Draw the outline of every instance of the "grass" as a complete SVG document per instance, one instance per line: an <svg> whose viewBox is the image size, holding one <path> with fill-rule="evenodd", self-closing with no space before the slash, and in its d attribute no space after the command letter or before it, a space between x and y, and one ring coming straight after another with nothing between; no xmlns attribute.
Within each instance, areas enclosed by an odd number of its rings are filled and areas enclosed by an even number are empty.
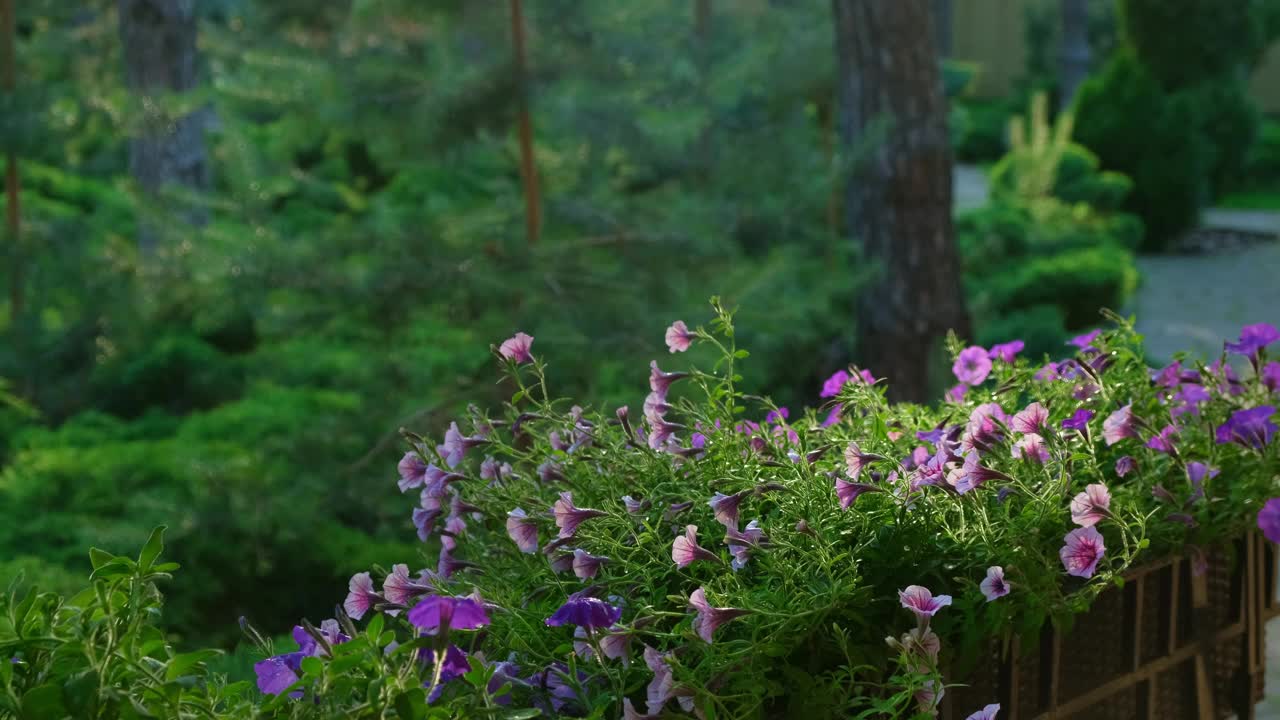
<svg viewBox="0 0 1280 720"><path fill-rule="evenodd" d="M1280 183L1274 186L1244 190L1229 193L1224 196L1215 204L1219 207L1232 209L1280 211Z"/></svg>

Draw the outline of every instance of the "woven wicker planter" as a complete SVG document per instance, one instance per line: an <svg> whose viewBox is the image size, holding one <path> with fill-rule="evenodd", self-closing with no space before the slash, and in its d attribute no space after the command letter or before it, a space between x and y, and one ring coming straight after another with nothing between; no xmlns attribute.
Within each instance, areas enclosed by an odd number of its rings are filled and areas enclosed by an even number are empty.
<svg viewBox="0 0 1280 720"><path fill-rule="evenodd" d="M1234 542L1234 552L1210 552L1208 571L1202 575L1192 573L1188 557L1177 557L1140 567L1128 574L1125 586L1102 593L1088 612L1078 617L1072 630L1064 635L1047 626L1038 643L1013 642L1007 651L994 646L988 662L980 662L963 687L949 689L941 709L942 720L957 720L993 701L1002 703L1001 720L1029 720L1047 718L1218 720L1234 714L1241 720L1254 718L1254 705L1263 697L1265 621L1280 612L1276 597L1277 553L1260 535L1252 533Z"/></svg>

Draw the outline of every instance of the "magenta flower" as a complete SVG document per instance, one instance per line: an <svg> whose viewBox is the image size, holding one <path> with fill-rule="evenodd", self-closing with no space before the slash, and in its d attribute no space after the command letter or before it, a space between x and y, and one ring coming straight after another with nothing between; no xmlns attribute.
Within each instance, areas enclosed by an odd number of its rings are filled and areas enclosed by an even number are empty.
<svg viewBox="0 0 1280 720"><path fill-rule="evenodd" d="M748 495L750 491L743 491L730 495L725 495L717 491L708 503L715 513L715 519L726 527L736 527L738 523L739 507L742 500Z"/></svg>
<svg viewBox="0 0 1280 720"><path fill-rule="evenodd" d="M848 510L855 502L860 495L869 492L881 491L879 487L865 483L849 482L840 477L835 477L835 491L840 505L843 510Z"/></svg>
<svg viewBox="0 0 1280 720"><path fill-rule="evenodd" d="M1183 372L1181 364L1178 360L1157 371L1152 371L1151 376L1152 381L1157 387L1173 388L1178 386L1183 380Z"/></svg>
<svg viewBox="0 0 1280 720"><path fill-rule="evenodd" d="M989 603L990 602L1009 594L1011 585L1005 580L1003 568L1000 566L993 566L988 568L986 576L980 583L980 590Z"/></svg>
<svg viewBox="0 0 1280 720"><path fill-rule="evenodd" d="M1119 477L1123 477L1134 470L1135 470L1137 465L1135 460L1130 456L1125 455L1118 459L1115 464L1115 472Z"/></svg>
<svg viewBox="0 0 1280 720"><path fill-rule="evenodd" d="M995 703L986 705L983 709L973 713L965 719L967 720L996 720L998 712L1001 708L1001 704Z"/></svg>
<svg viewBox="0 0 1280 720"><path fill-rule="evenodd" d="M681 320L677 320L665 331L665 341L671 353L682 352L687 351L691 344L693 337L686 324Z"/></svg>
<svg viewBox="0 0 1280 720"><path fill-rule="evenodd" d="M719 556L698 545L696 537L697 525L687 525L684 535L678 536L673 543L671 556L678 568L684 568L698 560L704 560L720 562Z"/></svg>
<svg viewBox="0 0 1280 720"><path fill-rule="evenodd" d="M857 443L851 441L844 451L844 457L849 476L852 480L857 480L859 477L863 468L872 463L886 459L881 455L866 453L861 450Z"/></svg>
<svg viewBox="0 0 1280 720"><path fill-rule="evenodd" d="M1199 416L1199 406L1210 399L1210 394L1202 385L1188 383L1180 386L1174 397L1175 404L1171 411L1172 416L1176 417L1188 412L1194 415Z"/></svg>
<svg viewBox="0 0 1280 720"><path fill-rule="evenodd" d="M767 539L759 525L759 519L750 522L741 532L735 526L727 528L724 540L728 545L732 556L731 566L734 571L742 569L750 559L751 552L759 548Z"/></svg>
<svg viewBox="0 0 1280 720"><path fill-rule="evenodd" d="M1038 381L1051 381L1060 379L1059 364L1054 362L1050 362L1038 370L1032 378Z"/></svg>
<svg viewBox="0 0 1280 720"><path fill-rule="evenodd" d="M538 548L538 531L536 523L522 508L518 507L508 513L506 524L506 529L509 536L521 552L530 554L536 552Z"/></svg>
<svg viewBox="0 0 1280 720"><path fill-rule="evenodd" d="M1128 404L1114 412L1103 421L1103 436L1108 447L1126 438L1137 438L1138 434L1135 428L1135 421L1132 412L1132 405Z"/></svg>
<svg viewBox="0 0 1280 720"><path fill-rule="evenodd" d="M1260 323L1244 326L1239 339L1236 343L1224 342L1224 349L1228 352L1248 357L1256 365L1261 350L1280 339L1280 330L1268 323Z"/></svg>
<svg viewBox="0 0 1280 720"><path fill-rule="evenodd" d="M671 384L678 380L688 376L687 372L665 372L660 369L655 361L651 361L650 387L651 391L665 397L669 390Z"/></svg>
<svg viewBox="0 0 1280 720"><path fill-rule="evenodd" d="M580 548L576 548L573 554L572 568L575 575L580 579L584 580L594 578L598 573L600 568L609 561L609 557L594 555Z"/></svg>
<svg viewBox="0 0 1280 720"><path fill-rule="evenodd" d="M984 453L989 451L1004 438L1003 423L1010 420L998 403L987 403L978 406L971 413L963 434L961 438L961 450L966 453L973 451Z"/></svg>
<svg viewBox="0 0 1280 720"><path fill-rule="evenodd" d="M1257 517L1257 525L1267 539L1273 543L1280 543L1280 498L1273 498L1268 500L1260 510Z"/></svg>
<svg viewBox="0 0 1280 720"><path fill-rule="evenodd" d="M1010 481L1010 477L999 471L981 465L979 455L972 451L966 455L962 466L951 471L946 480L959 494L964 494L979 487L986 482L992 479Z"/></svg>
<svg viewBox="0 0 1280 720"><path fill-rule="evenodd" d="M532 362L531 348L534 338L522 332L517 332L514 336L504 341L499 348L499 354L504 358L520 364Z"/></svg>
<svg viewBox="0 0 1280 720"><path fill-rule="evenodd" d="M969 386L963 383L960 383L944 391L944 401L951 403L959 403L963 402L968 390Z"/></svg>
<svg viewBox="0 0 1280 720"><path fill-rule="evenodd" d="M383 595L389 603L406 606L410 605L414 599L432 591L432 587L422 582L417 582L410 578L407 564L396 564L384 580L382 589ZM388 610L388 614L394 616L398 614L399 610ZM422 571L425 575L429 576L429 571Z"/></svg>
<svg viewBox="0 0 1280 720"><path fill-rule="evenodd" d="M1175 451L1175 441L1178 435L1178 430L1174 425L1169 425L1164 428L1156 435L1149 439L1145 447L1167 454L1173 454Z"/></svg>
<svg viewBox="0 0 1280 720"><path fill-rule="evenodd" d="M1020 433L1034 433L1039 434L1047 424L1049 412L1040 402L1032 402L1025 408L1014 415L1010 422L1011 429Z"/></svg>
<svg viewBox="0 0 1280 720"><path fill-rule="evenodd" d="M659 415L647 417L649 424L649 433L647 441L649 447L654 450L662 450L674 441L676 432L685 426L669 422Z"/></svg>
<svg viewBox="0 0 1280 720"><path fill-rule="evenodd" d="M671 406L667 404L665 395L657 392L651 392L646 396L643 406L643 416L651 422L659 420L671 410Z"/></svg>
<svg viewBox="0 0 1280 720"><path fill-rule="evenodd" d="M841 413L839 405L832 407L827 416L821 423L821 427L826 428L830 427L841 421Z"/></svg>
<svg viewBox="0 0 1280 720"><path fill-rule="evenodd" d="M948 595L942 595L934 596L928 588L917 585L911 585L898 593L902 607L911 611L916 615L921 626L927 625L931 617L944 607L952 604L952 598Z"/></svg>
<svg viewBox="0 0 1280 720"><path fill-rule="evenodd" d="M451 423L450 428L446 431L443 444L437 446L437 450L448 466L454 468L461 463L467 451L472 448L489 442L486 438L479 436L462 436L456 421Z"/></svg>
<svg viewBox="0 0 1280 720"><path fill-rule="evenodd" d="M1087 350L1091 349L1093 343L1101 333L1101 330L1095 330L1072 338L1067 344L1074 346L1083 350Z"/></svg>
<svg viewBox="0 0 1280 720"><path fill-rule="evenodd" d="M1015 363L1016 355L1024 349L1025 343L1021 340L1014 340L1014 341L994 345L990 350L988 354L991 359L998 359L1008 364Z"/></svg>
<svg viewBox="0 0 1280 720"><path fill-rule="evenodd" d="M553 504L553 512L556 524L559 529L559 538L569 538L574 536L579 525L586 520L607 515L604 511L587 508L579 508L574 505L571 492L560 492L560 499Z"/></svg>
<svg viewBox="0 0 1280 720"><path fill-rule="evenodd" d="M952 370L957 379L966 384L976 386L981 384L988 376L992 368L992 363L987 351L979 346L971 346L960 352L954 362Z"/></svg>
<svg viewBox="0 0 1280 720"><path fill-rule="evenodd" d="M412 515L412 520L421 541L426 542L434 531L436 521L443 515L442 502L441 497L429 496L424 492L421 501L422 507L414 509Z"/></svg>
<svg viewBox="0 0 1280 720"><path fill-rule="evenodd" d="M1086 485L1085 491L1078 494L1069 504L1073 522L1083 527L1089 527L1110 516L1109 510L1111 498L1108 488L1102 483Z"/></svg>
<svg viewBox="0 0 1280 720"><path fill-rule="evenodd" d="M374 591L370 573L362 572L352 576L349 581L349 592L344 602L343 607L348 616L355 620L359 620L377 603L382 602L383 598Z"/></svg>
<svg viewBox="0 0 1280 720"><path fill-rule="evenodd" d="M1077 410L1071 417L1063 420L1061 426L1065 429L1069 429L1083 432L1087 427L1088 423L1094 416L1094 411L1082 408Z"/></svg>
<svg viewBox="0 0 1280 720"><path fill-rule="evenodd" d="M821 398L826 398L835 397L841 389L851 379L849 374L845 369L838 370L825 380L820 395Z"/></svg>
<svg viewBox="0 0 1280 720"><path fill-rule="evenodd" d="M699 637L709 644L713 642L713 635L720 626L739 617L750 614L749 610L725 607L721 608L713 607L706 598L705 590L700 587L691 594L689 604L697 611L693 623L693 629Z"/></svg>
<svg viewBox="0 0 1280 720"><path fill-rule="evenodd" d="M621 608L611 605L600 599L579 593L575 593L550 617L544 622L549 626L557 626L572 625L589 629L608 628L617 622L621 615Z"/></svg>
<svg viewBox="0 0 1280 720"><path fill-rule="evenodd" d="M1256 408L1236 411L1230 417L1227 422L1216 429L1216 441L1220 444L1235 442L1245 447L1260 450L1269 444L1277 431L1277 426L1269 419L1277 412L1273 406L1260 406Z"/></svg>
<svg viewBox="0 0 1280 720"><path fill-rule="evenodd" d="M409 610L407 617L411 624L426 631L429 635L446 634L451 630L475 630L490 624L490 619L482 603L469 596L457 597L428 594Z"/></svg>
<svg viewBox="0 0 1280 720"><path fill-rule="evenodd" d="M1105 547L1102 535L1092 526L1074 529L1065 536L1064 545L1060 551L1060 557L1067 574L1088 579L1092 577L1099 561L1105 555Z"/></svg>
<svg viewBox="0 0 1280 720"><path fill-rule="evenodd" d="M1049 460L1049 452L1045 445L1044 438L1037 433L1028 433L1015 442L1011 449L1013 458L1021 458L1043 464Z"/></svg>

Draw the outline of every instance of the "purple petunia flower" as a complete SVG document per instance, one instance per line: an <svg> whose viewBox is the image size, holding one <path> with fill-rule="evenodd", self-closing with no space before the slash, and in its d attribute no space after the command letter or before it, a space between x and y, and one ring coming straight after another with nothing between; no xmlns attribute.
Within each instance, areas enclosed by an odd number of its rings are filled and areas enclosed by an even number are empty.
<svg viewBox="0 0 1280 720"><path fill-rule="evenodd" d="M574 536L579 525L586 520L607 515L604 511L587 508L579 508L574 505L571 492L560 492L560 499L553 504L553 512L556 524L559 529L559 538L569 538Z"/></svg>
<svg viewBox="0 0 1280 720"><path fill-rule="evenodd" d="M1173 397L1175 403L1171 409L1171 416L1176 417L1188 413L1199 416L1199 406L1210 399L1210 393L1201 385L1188 383L1181 385Z"/></svg>
<svg viewBox="0 0 1280 720"><path fill-rule="evenodd" d="M648 712L654 716L660 714L668 702L674 695L674 679L671 667L667 662L672 653L661 653L655 649L646 645L643 652L645 663L654 675L646 690L646 703Z"/></svg>
<svg viewBox="0 0 1280 720"><path fill-rule="evenodd" d="M302 653L296 652L269 657L254 664L253 668L255 673L259 690L263 693L269 695L277 695L283 692L299 680L301 673L301 662L307 656ZM289 694L294 698L301 697L301 691Z"/></svg>
<svg viewBox="0 0 1280 720"><path fill-rule="evenodd" d="M518 364L532 362L531 348L534 338L522 332L517 332L514 336L504 341L499 348L499 353L504 359L512 360Z"/></svg>
<svg viewBox="0 0 1280 720"><path fill-rule="evenodd" d="M1270 361L1260 370L1259 375L1263 386L1272 392L1280 392L1280 362L1276 361Z"/></svg>
<svg viewBox="0 0 1280 720"><path fill-rule="evenodd" d="M1175 445L1175 441L1179 433L1177 428L1173 425L1168 425L1158 432L1159 433L1148 440L1145 447L1167 454L1173 454L1176 450Z"/></svg>
<svg viewBox="0 0 1280 720"><path fill-rule="evenodd" d="M748 495L750 491L742 491L728 496L717 491L708 503L715 513L715 519L726 527L736 527L738 523L739 507L742 500Z"/></svg>
<svg viewBox="0 0 1280 720"><path fill-rule="evenodd" d="M549 626L573 625L589 629L608 628L617 622L621 615L621 608L594 597L586 596L581 593L575 593L550 617L544 623Z"/></svg>
<svg viewBox="0 0 1280 720"><path fill-rule="evenodd" d="M620 659L624 667L629 667L630 662L629 651L634 634L616 623L605 632L596 632L580 626L575 629L574 636L574 651L584 658L589 659L595 655L595 648L586 640L593 639L606 659Z"/></svg>
<svg viewBox="0 0 1280 720"><path fill-rule="evenodd" d="M1103 437L1108 446L1113 445L1126 438L1134 438L1138 437L1132 412L1132 405L1128 404L1117 410L1105 419L1103 425Z"/></svg>
<svg viewBox="0 0 1280 720"><path fill-rule="evenodd" d="M432 592L432 587L422 582L414 581L410 576L407 564L395 564L383 582L382 593L387 602L398 605L409 606L416 597ZM399 614L398 610L387 610L389 615L395 616ZM429 571L422 572L429 578Z"/></svg>
<svg viewBox="0 0 1280 720"><path fill-rule="evenodd" d="M749 610L725 607L721 608L713 607L706 598L705 590L700 587L691 594L688 604L697 611L692 625L695 633L708 644L712 643L715 632L722 624L751 613Z"/></svg>
<svg viewBox="0 0 1280 720"><path fill-rule="evenodd" d="M1181 364L1178 360L1157 371L1152 371L1151 376L1152 381L1157 387L1173 388L1178 386L1182 381L1183 372Z"/></svg>
<svg viewBox="0 0 1280 720"><path fill-rule="evenodd" d="M1268 323L1260 323L1244 326L1237 342L1224 342L1224 349L1228 352L1248 357L1256 365L1261 350L1280 339L1280 330Z"/></svg>
<svg viewBox="0 0 1280 720"><path fill-rule="evenodd" d="M1009 419L998 403L987 403L978 406L971 413L961 438L961 450L965 453L973 451L980 453L990 452L996 444L1002 441L1004 437L1003 426Z"/></svg>
<svg viewBox="0 0 1280 720"><path fill-rule="evenodd" d="M680 320L676 320L665 332L665 341L671 353L684 352L688 350L693 340L693 336L684 322Z"/></svg>
<svg viewBox="0 0 1280 720"><path fill-rule="evenodd" d="M687 372L665 372L660 369L655 361L651 361L650 385L651 391L665 397L669 390L671 384L678 380L688 376Z"/></svg>
<svg viewBox="0 0 1280 720"><path fill-rule="evenodd" d="M609 557L594 555L580 548L576 548L573 554L572 568L575 575L580 579L584 580L594 578L598 573L600 568L609 561Z"/></svg>
<svg viewBox="0 0 1280 720"><path fill-rule="evenodd" d="M693 507L694 502L692 500L672 503L668 507L664 514L664 520L669 522L674 520L677 516Z"/></svg>
<svg viewBox="0 0 1280 720"><path fill-rule="evenodd" d="M1072 416L1062 421L1061 426L1065 429L1080 431L1084 431L1087 427L1089 421L1095 416L1092 410L1081 408L1076 411Z"/></svg>
<svg viewBox="0 0 1280 720"><path fill-rule="evenodd" d="M349 592L343 604L344 610L353 620L360 620L377 602L382 602L383 598L374 591L372 579L369 572L361 572L352 576L349 581Z"/></svg>
<svg viewBox="0 0 1280 720"><path fill-rule="evenodd" d="M999 480L1010 481L1010 477L999 471L981 465L979 456L977 452L971 451L965 455L964 461L962 466L951 471L946 480L959 494L964 494L977 488L989 480Z"/></svg>
<svg viewBox="0 0 1280 720"><path fill-rule="evenodd" d="M1060 379L1060 368L1058 363L1053 362L1049 362L1034 374L1033 379L1039 381L1052 381Z"/></svg>
<svg viewBox="0 0 1280 720"><path fill-rule="evenodd" d="M840 477L835 477L835 490L840 506L844 510L848 510L855 502L860 495L869 492L874 492L882 490L879 487L865 483L849 482Z"/></svg>
<svg viewBox="0 0 1280 720"><path fill-rule="evenodd" d="M1074 497L1070 504L1070 509L1073 522L1083 527L1089 527L1110 516L1109 510L1111 498L1108 488L1104 484L1096 483L1085 486L1085 490Z"/></svg>
<svg viewBox="0 0 1280 720"><path fill-rule="evenodd" d="M724 540L729 547L732 557L731 566L734 571L742 569L750 559L751 552L759 548L767 539L759 525L759 520L753 520L740 532L735 526L727 528Z"/></svg>
<svg viewBox="0 0 1280 720"><path fill-rule="evenodd" d="M1092 577L1100 560L1105 554L1105 547L1102 535L1092 526L1074 529L1064 537L1064 545L1060 550L1060 557L1067 574L1088 579Z"/></svg>
<svg viewBox="0 0 1280 720"><path fill-rule="evenodd" d="M1125 455L1118 459L1115 464L1115 472L1119 477L1123 477L1134 470L1135 470L1137 465L1135 460L1130 456Z"/></svg>
<svg viewBox="0 0 1280 720"><path fill-rule="evenodd" d="M942 595L934 596L928 588L917 585L911 585L898 593L902 607L911 611L916 615L919 622L922 627L927 625L931 617L944 607L952 604L952 598L948 595Z"/></svg>
<svg viewBox="0 0 1280 720"><path fill-rule="evenodd" d="M673 542L671 555L678 568L684 568L698 560L705 560L720 562L719 556L698 545L696 535L698 526L692 525L687 525L684 534L677 537Z"/></svg>
<svg viewBox="0 0 1280 720"><path fill-rule="evenodd" d="M944 391L944 401L951 403L962 403L967 393L969 386L963 383L960 383Z"/></svg>
<svg viewBox="0 0 1280 720"><path fill-rule="evenodd" d="M1094 330L1092 331L1072 338L1067 344L1080 348L1082 351L1091 349L1093 342L1101 335L1101 330Z"/></svg>
<svg viewBox="0 0 1280 720"><path fill-rule="evenodd" d="M992 347L988 354L991 359L998 359L1008 364L1015 363L1016 355L1024 349L1025 343L1021 340L1015 340L1010 342L997 344Z"/></svg>
<svg viewBox="0 0 1280 720"><path fill-rule="evenodd" d="M1267 539L1273 543L1280 543L1280 498L1272 498L1267 501L1259 511L1257 518L1257 525Z"/></svg>
<svg viewBox="0 0 1280 720"><path fill-rule="evenodd" d="M967 720L996 720L998 712L1001 708L1001 704L995 703L986 705L983 709L973 713L965 719Z"/></svg>
<svg viewBox="0 0 1280 720"><path fill-rule="evenodd" d="M841 389L850 379L849 374L845 369L838 370L825 380L820 395L821 398L826 398L835 397Z"/></svg>
<svg viewBox="0 0 1280 720"><path fill-rule="evenodd" d="M459 429L456 421L451 423L445 434L443 443L437 446L437 450L449 468L455 468L461 463L467 451L472 448L489 443L487 439L481 436L464 436Z"/></svg>
<svg viewBox="0 0 1280 720"><path fill-rule="evenodd" d="M466 653L454 644L450 644L444 651L439 676L439 682L427 697L427 703L434 703L444 691L443 685L463 676L472 669ZM435 652L426 656L430 665L434 665L437 660ZM431 679L423 683L423 688L430 687Z"/></svg>
<svg viewBox="0 0 1280 720"><path fill-rule="evenodd" d="M1011 586L1005 579L1002 566L993 566L988 568L986 576L980 583L980 590L986 598L988 603L1009 594Z"/></svg>
<svg viewBox="0 0 1280 720"><path fill-rule="evenodd" d="M959 353L953 364L952 370L957 379L966 384L974 386L980 385L988 376L992 368L992 363L987 351L983 348L976 346L970 346Z"/></svg>
<svg viewBox="0 0 1280 720"><path fill-rule="evenodd" d="M858 480L863 468L872 463L886 459L881 455L863 452L857 443L850 442L844 452L844 458L850 479Z"/></svg>
<svg viewBox="0 0 1280 720"><path fill-rule="evenodd" d="M936 716L941 701L945 694L945 688L933 679L923 681L921 688L916 691L913 696L921 713L930 716Z"/></svg>
<svg viewBox="0 0 1280 720"><path fill-rule="evenodd" d="M428 465L419 456L415 451L406 452L398 464L398 472L400 476L398 483L399 489L403 493L412 488L419 487L425 483Z"/></svg>
<svg viewBox="0 0 1280 720"><path fill-rule="evenodd" d="M524 553L535 553L538 548L538 531L536 523L522 508L518 507L508 513L506 524L507 533L520 551Z"/></svg>
<svg viewBox="0 0 1280 720"><path fill-rule="evenodd" d="M1044 464L1049 461L1049 453L1042 436L1035 433L1027 433L1013 444L1011 451L1013 458L1020 458Z"/></svg>
<svg viewBox="0 0 1280 720"><path fill-rule="evenodd" d="M490 624L490 620L484 606L473 597L457 597L428 594L409 610L407 617L410 623L431 635L446 634L451 630L475 630Z"/></svg>
<svg viewBox="0 0 1280 720"><path fill-rule="evenodd" d="M1049 412L1040 402L1033 402L1014 415L1010 422L1011 429L1020 433L1034 433L1039 434L1047 424Z"/></svg>
<svg viewBox="0 0 1280 720"><path fill-rule="evenodd" d="M436 521L443 515L442 502L440 498L427 496L424 491L421 503L424 507L413 509L412 520L421 541L426 542L433 532Z"/></svg>
<svg viewBox="0 0 1280 720"><path fill-rule="evenodd" d="M1220 444L1235 442L1245 447L1260 450L1269 444L1277 431L1277 426L1269 419L1277 412L1273 406L1260 406L1252 409L1240 410L1233 413L1227 421L1216 429L1216 441Z"/></svg>
<svg viewBox="0 0 1280 720"><path fill-rule="evenodd" d="M651 502L647 500L637 500L630 495L626 495L621 498L628 514L638 514L645 511L651 506Z"/></svg>

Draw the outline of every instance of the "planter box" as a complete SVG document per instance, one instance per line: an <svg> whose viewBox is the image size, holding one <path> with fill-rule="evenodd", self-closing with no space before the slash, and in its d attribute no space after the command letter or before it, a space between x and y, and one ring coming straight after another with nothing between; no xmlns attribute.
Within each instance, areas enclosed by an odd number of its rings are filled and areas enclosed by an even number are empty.
<svg viewBox="0 0 1280 720"><path fill-rule="evenodd" d="M1276 596L1277 552L1261 535L1253 532L1232 543L1234 547L1209 553L1207 573L1195 575L1188 557L1175 557L1138 568L1126 575L1126 586L1104 591L1066 634L1047 626L1037 644L1014 639L1009 648L993 647L989 658L977 666L966 681L968 686L948 689L940 712L943 720L959 720L990 702L1002 703L1001 720L1034 720L1058 718L1219 720L1233 714L1241 720L1254 718L1254 705L1262 698L1265 663L1265 621L1280 612Z"/></svg>

